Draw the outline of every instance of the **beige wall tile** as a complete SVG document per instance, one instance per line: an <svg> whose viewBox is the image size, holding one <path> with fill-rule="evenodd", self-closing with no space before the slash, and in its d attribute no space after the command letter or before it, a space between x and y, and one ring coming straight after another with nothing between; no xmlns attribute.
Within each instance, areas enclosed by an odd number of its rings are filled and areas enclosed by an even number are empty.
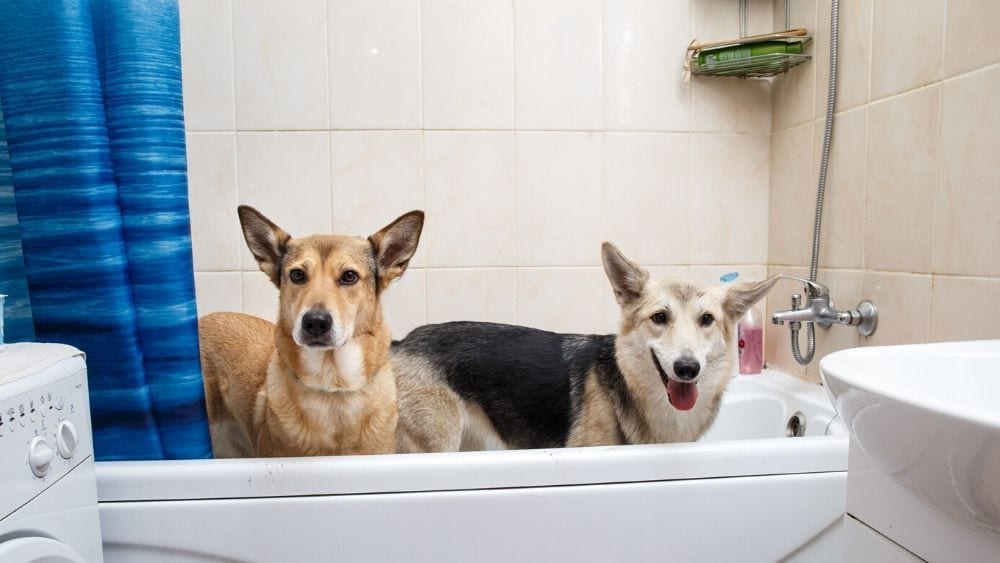
<svg viewBox="0 0 1000 563"><path fill-rule="evenodd" d="M485 0L474 2L459 0L422 0L422 30L421 34L424 126L431 129L509 129L513 127L514 106L513 71L513 14L511 0Z"/></svg>
<svg viewBox="0 0 1000 563"><path fill-rule="evenodd" d="M993 0L948 0L944 55L944 77L949 77L989 65L1000 61L1000 51L997 47L996 40L1000 30L1000 2Z"/></svg>
<svg viewBox="0 0 1000 563"><path fill-rule="evenodd" d="M237 211L235 135L231 133L190 133L187 137L188 171L188 186L194 266L195 271L213 271L240 270L240 252L243 242Z"/></svg>
<svg viewBox="0 0 1000 563"><path fill-rule="evenodd" d="M938 273L995 276L1000 276L1000 172L997 160L1000 155L1000 110L1000 67L993 67L945 82L943 92L941 134L941 171L937 194L934 246L934 271Z"/></svg>
<svg viewBox="0 0 1000 563"><path fill-rule="evenodd" d="M275 130L326 129L329 124L329 105L327 85L326 4L323 0L304 0L291 9L281 0L237 0L233 5L233 24L236 124L238 130Z"/></svg>
<svg viewBox="0 0 1000 563"><path fill-rule="evenodd" d="M277 0L181 0L181 16L192 226L199 312L240 309L274 320L278 294L246 250L234 206L249 203L296 236L318 233L368 234L407 210L425 207L428 223L412 269L385 294L385 313L397 337L430 320L477 318L579 332L615 331L619 312L599 261L599 242L606 237L655 273L716 283L721 273L738 270L744 279L763 277L767 270L807 275L829 56L829 1L794 0L791 25L811 30L813 61L772 82L698 78L681 83L678 42L738 36L738 12L735 0L582 2L513 0L333 1L311 0L291 11ZM1000 25L1000 7L978 0L851 0L841 3L839 98L823 228L820 281L830 284L837 308L855 307L860 298L874 299L883 315L879 331L863 344L997 337L996 287L1000 276L1000 176L997 170L1000 74L1000 52L990 47ZM768 363L814 380L821 355L861 343L852 327L817 332L817 361L805 369L790 358L787 328L766 324ZM750 0L750 34L783 27L782 1ZM766 310L787 309L796 284L781 281L766 301ZM511 132L515 127L576 132ZM390 131L334 131L330 129L394 129Z"/></svg>
<svg viewBox="0 0 1000 563"><path fill-rule="evenodd" d="M603 136L598 133L568 132L529 132L517 134L516 185L517 213L517 264L531 266L565 265L569 266L600 265L600 247L604 233L604 219L603 214L604 188L602 180Z"/></svg>
<svg viewBox="0 0 1000 563"><path fill-rule="evenodd" d="M612 130L654 130L687 131L690 123L690 83L683 81L684 49L678 49L674 38L690 36L689 2L663 2L659 0L617 0L604 3L604 106L605 128Z"/></svg>
<svg viewBox="0 0 1000 563"><path fill-rule="evenodd" d="M272 323L276 322L278 314L279 292L263 272L241 272L243 303L242 312L267 320Z"/></svg>
<svg viewBox="0 0 1000 563"><path fill-rule="evenodd" d="M197 313L199 317L215 312L238 312L242 310L242 288L240 272L195 272L194 276L196 296Z"/></svg>
<svg viewBox="0 0 1000 563"><path fill-rule="evenodd" d="M874 4L872 40L871 99L876 100L939 80L942 76L942 61L944 41L944 24L946 0L877 0Z"/></svg>
<svg viewBox="0 0 1000 563"><path fill-rule="evenodd" d="M605 195L606 237L632 259L645 265L687 264L689 259L689 136L685 134L665 133L642 133L638 134L606 134L605 139Z"/></svg>
<svg viewBox="0 0 1000 563"><path fill-rule="evenodd" d="M402 277L393 282L383 293L381 298L383 315L389 326L393 339L401 339L413 329L427 323L427 276L425 270L418 268L409 268Z"/></svg>
<svg viewBox="0 0 1000 563"><path fill-rule="evenodd" d="M695 219L691 222L690 259L691 264L763 263L767 261L768 206L769 188L770 139L767 135L710 134L692 136L690 216Z"/></svg>
<svg viewBox="0 0 1000 563"><path fill-rule="evenodd" d="M940 85L936 85L870 105L869 130L868 181L865 228L865 267L869 269L916 272L929 272L931 268L931 249L933 237L934 197L937 172L941 90Z"/></svg>
<svg viewBox="0 0 1000 563"><path fill-rule="evenodd" d="M236 133L238 198L240 203L252 206L294 237L331 233L330 172L329 134L325 132L260 132L256 133ZM241 266L244 271L255 271L257 264L247 248L241 244Z"/></svg>
<svg viewBox="0 0 1000 563"><path fill-rule="evenodd" d="M775 78L772 99L772 116L773 130L778 131L812 120L815 113L816 61L808 61ZM816 2L811 0L791 2L790 28L806 28L810 34L815 34L817 17ZM806 44L804 53L815 56L816 52L815 40ZM783 11L780 17L783 24Z"/></svg>
<svg viewBox="0 0 1000 563"><path fill-rule="evenodd" d="M518 129L569 130L586 130L601 129L603 121L602 84L602 2L598 0L550 0L543 2L524 0L514 0L515 50L515 118Z"/></svg>
<svg viewBox="0 0 1000 563"><path fill-rule="evenodd" d="M435 323L464 320L494 322L512 324L516 322L517 276L514 268L468 268L464 269L428 269L427 314L428 322Z"/></svg>
<svg viewBox="0 0 1000 563"><path fill-rule="evenodd" d="M798 66L786 73L776 78L772 87L772 127L774 131L780 131L812 120L815 110L815 70L813 61L808 61ZM813 48L810 43L806 48L806 54L812 54Z"/></svg>
<svg viewBox="0 0 1000 563"><path fill-rule="evenodd" d="M186 131L231 130L235 128L233 83L234 74L231 0L183 0L179 3L182 58L183 100Z"/></svg>
<svg viewBox="0 0 1000 563"><path fill-rule="evenodd" d="M692 82L692 108L691 127L692 131L747 133L770 133L772 125L771 102L773 82L768 80L748 80L732 77L693 77Z"/></svg>
<svg viewBox="0 0 1000 563"><path fill-rule="evenodd" d="M934 276L930 322L930 341L941 341L992 339L1000 338L1000 278L968 278L945 276Z"/></svg>
<svg viewBox="0 0 1000 563"><path fill-rule="evenodd" d="M578 268L517 268L517 303L516 314L517 324L558 332L579 333L599 333L604 331L607 325L605 317L606 307L602 306L611 290L601 267L582 267Z"/></svg>
<svg viewBox="0 0 1000 563"><path fill-rule="evenodd" d="M862 296L872 301L878 309L878 326L871 336L862 338L862 345L885 345L919 343L927 342L929 338L929 323L931 308L931 276L927 275L901 274L869 271L864 273Z"/></svg>
<svg viewBox="0 0 1000 563"><path fill-rule="evenodd" d="M868 107L862 107L836 116L829 161L826 188L824 198L824 214L821 235L820 265L824 267L847 268L859 268L863 267L865 199L867 181L866 174L868 118ZM814 128L814 177L818 179L825 125L820 121Z"/></svg>
<svg viewBox="0 0 1000 563"><path fill-rule="evenodd" d="M768 275L766 264L725 264L723 265L692 265L687 268L688 272L687 277L693 281L711 286L716 286L725 284L720 279L722 275L734 272L738 273L738 281L752 281L765 279Z"/></svg>
<svg viewBox="0 0 1000 563"><path fill-rule="evenodd" d="M773 265L807 265L811 254L812 230L815 205L815 179L813 173L813 124L808 124L776 133L772 137L770 160L769 231L768 237L769 263Z"/></svg>
<svg viewBox="0 0 1000 563"><path fill-rule="evenodd" d="M729 39L739 37L740 30L738 5L729 0L696 0L691 3L692 37L704 42ZM748 35L768 33L774 30L772 19L772 0L750 0L749 5Z"/></svg>
<svg viewBox="0 0 1000 563"><path fill-rule="evenodd" d="M421 23L420 2L415 0L337 0L329 3L328 20L330 125L334 129L412 129L421 127Z"/></svg>
<svg viewBox="0 0 1000 563"><path fill-rule="evenodd" d="M365 236L373 233L404 213L425 207L423 179L423 133L415 131L333 131L330 138L332 171L332 221L334 233ZM420 267L425 263L425 245L422 241L410 265Z"/></svg>
<svg viewBox="0 0 1000 563"><path fill-rule="evenodd" d="M836 111L843 111L866 103L869 98L872 20L873 0L851 0L840 3L839 21L838 66ZM824 0L818 2L818 13L813 50L813 63L816 68L816 90L815 117L825 117L828 102L831 2Z"/></svg>
<svg viewBox="0 0 1000 563"><path fill-rule="evenodd" d="M513 266L515 262L514 134L509 132L425 132L425 184L427 216L422 241L429 266L440 267L471 266Z"/></svg>
<svg viewBox="0 0 1000 563"><path fill-rule="evenodd" d="M783 279L777 283L768 294L766 302L765 325L765 361L768 367L779 369L788 373L802 378L806 378L806 366L799 365L791 354L790 331L787 324L783 326L774 325L770 320L772 314L777 311L789 310L791 306L791 296L797 293L802 295L803 289L800 283ZM800 267L769 266L767 275L774 275L778 274L804 278L808 277L808 269ZM805 355L807 343L806 333L804 326L799 335L800 350Z"/></svg>

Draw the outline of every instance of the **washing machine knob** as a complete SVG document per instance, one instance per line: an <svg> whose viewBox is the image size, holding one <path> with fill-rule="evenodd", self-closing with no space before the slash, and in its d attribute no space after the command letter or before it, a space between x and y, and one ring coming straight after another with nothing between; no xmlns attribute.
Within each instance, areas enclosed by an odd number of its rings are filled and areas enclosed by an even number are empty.
<svg viewBox="0 0 1000 563"><path fill-rule="evenodd" d="M47 472L54 457L54 451L48 444L44 437L39 436L35 436L29 444L28 455L29 466L36 477L43 477Z"/></svg>
<svg viewBox="0 0 1000 563"><path fill-rule="evenodd" d="M56 436L56 443L59 454L65 459L70 459L78 444L78 434L72 422L67 420L63 420L57 425Z"/></svg>

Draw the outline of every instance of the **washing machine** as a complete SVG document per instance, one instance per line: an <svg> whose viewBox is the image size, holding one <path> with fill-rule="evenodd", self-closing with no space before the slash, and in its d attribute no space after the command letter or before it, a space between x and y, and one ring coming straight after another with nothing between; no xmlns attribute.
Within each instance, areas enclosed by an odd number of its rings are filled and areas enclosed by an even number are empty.
<svg viewBox="0 0 1000 563"><path fill-rule="evenodd" d="M85 358L82 352L70 346L55 344L24 343L0 345L0 563L90 563L103 561L99 521Z"/></svg>

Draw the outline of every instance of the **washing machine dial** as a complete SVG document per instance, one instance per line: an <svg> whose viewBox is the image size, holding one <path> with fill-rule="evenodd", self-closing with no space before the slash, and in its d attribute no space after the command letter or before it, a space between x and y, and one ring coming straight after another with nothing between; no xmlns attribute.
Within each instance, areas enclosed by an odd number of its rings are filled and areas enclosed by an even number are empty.
<svg viewBox="0 0 1000 563"><path fill-rule="evenodd" d="M76 429L72 422L68 420L59 421L56 431L56 441L57 449L61 457L68 460L72 455L78 444L78 434Z"/></svg>
<svg viewBox="0 0 1000 563"><path fill-rule="evenodd" d="M36 436L29 442L28 455L29 466L36 477L43 477L47 472L54 457L54 451L49 445L45 438L40 436Z"/></svg>

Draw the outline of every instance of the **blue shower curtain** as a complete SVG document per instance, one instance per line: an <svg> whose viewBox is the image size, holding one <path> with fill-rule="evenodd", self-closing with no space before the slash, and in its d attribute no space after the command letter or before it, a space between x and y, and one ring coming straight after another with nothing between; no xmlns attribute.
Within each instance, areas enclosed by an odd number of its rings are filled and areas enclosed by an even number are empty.
<svg viewBox="0 0 1000 563"><path fill-rule="evenodd" d="M3 0L0 4L0 106L4 119L0 137L5 133L16 211L14 226L4 193L4 158L0 155L0 235L5 236L0 252L0 281L15 297L15 305L29 309L35 340L73 344L87 353L96 452L99 459L209 458L210 454L198 350L187 192L184 128L182 107L178 8L176 0ZM19 262L25 273L27 295L16 294L15 280ZM32 339L29 331L18 332L17 339ZM16 243L20 244L24 262L18 261Z"/></svg>

